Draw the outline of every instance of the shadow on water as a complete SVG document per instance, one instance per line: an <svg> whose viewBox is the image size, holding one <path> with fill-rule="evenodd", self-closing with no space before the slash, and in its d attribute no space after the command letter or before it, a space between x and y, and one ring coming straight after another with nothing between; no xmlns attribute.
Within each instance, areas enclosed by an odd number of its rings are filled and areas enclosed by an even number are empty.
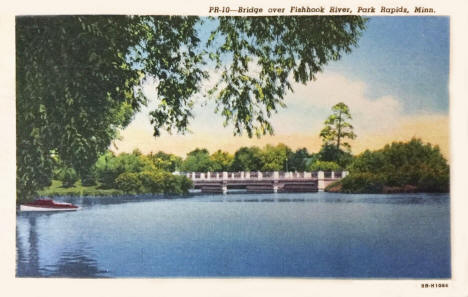
<svg viewBox="0 0 468 297"><path fill-rule="evenodd" d="M108 271L99 269L98 264L96 260L87 255L87 250L81 247L70 251L66 251L62 253L57 263L54 265L47 266L45 270L47 271L44 276L51 277L91 278L104 277Z"/></svg>
<svg viewBox="0 0 468 297"><path fill-rule="evenodd" d="M90 249L86 247L85 243L81 243L77 248L75 247L71 250L65 250L58 256L58 260L55 264L44 267L40 266L41 255L39 247L40 243L40 238L38 234L38 227L37 220L45 217L49 217L58 213L49 213L24 213L20 215L27 219L28 232L21 237L17 224L16 231L17 269L16 270L16 277L68 277L91 278L104 277L108 271L98 269L98 262L90 256Z"/></svg>
<svg viewBox="0 0 468 297"><path fill-rule="evenodd" d="M132 203L154 201L219 202L284 202L315 203L361 203L384 204L441 204L446 203L449 198L449 194L445 193L440 194L420 193L388 194L349 194L320 192L314 193L256 193L235 192L226 194L213 194L193 193L183 196L168 196L147 194L139 195L129 195L102 197L78 197L66 196L53 198L54 200L73 203L85 208L92 207L98 205L112 205L126 203Z"/></svg>
<svg viewBox="0 0 468 297"><path fill-rule="evenodd" d="M30 248L28 249L25 247L23 248L20 241L20 237L18 227L17 225L16 230L16 238L17 246L16 244L17 254L17 270L16 272L17 276L22 276L26 277L31 276L40 276L39 258L38 243L38 235L36 229L36 216L28 216L29 229L27 242L23 243Z"/></svg>

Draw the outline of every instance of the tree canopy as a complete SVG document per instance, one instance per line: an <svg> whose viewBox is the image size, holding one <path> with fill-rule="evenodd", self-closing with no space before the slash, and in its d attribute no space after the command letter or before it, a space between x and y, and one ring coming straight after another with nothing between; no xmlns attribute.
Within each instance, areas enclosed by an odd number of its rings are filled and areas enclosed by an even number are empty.
<svg viewBox="0 0 468 297"><path fill-rule="evenodd" d="M149 100L142 91L142 82L154 79L157 93L157 106L150 114L156 137L163 130L183 133L187 131L194 103L194 95L199 92L202 84L208 77L208 70L211 64L221 72L220 78L209 92L227 124L232 123L236 134L261 135L274 132L268 120L279 107L284 106L283 98L287 91L292 89L292 82L305 83L313 79L326 63L340 58L342 54L352 50L365 26L365 19L356 16L270 17L221 17L209 21L217 23L207 41L201 42L199 30L208 19L191 16L33 16L16 18L17 134L17 195L22 199L31 199L38 189L48 184L52 173L53 155L58 155L63 162L81 176L85 176L97 159L118 135L118 131L129 124L133 116Z"/></svg>
<svg viewBox="0 0 468 297"><path fill-rule="evenodd" d="M346 104L340 102L332 107L332 114L328 117L324 123L325 127L321 130L320 135L325 146L329 146L331 145L335 146L337 151L340 151L343 146L348 153L351 147L349 143L345 141L346 138L350 139L354 139L356 135L353 131L353 127L349 121L352 119L349 108Z"/></svg>
<svg viewBox="0 0 468 297"><path fill-rule="evenodd" d="M357 192L408 191L431 192L449 192L449 167L446 160L441 153L438 146L433 146L429 143L424 143L419 139L414 138L407 142L393 142L384 146L382 149L373 151L366 150L355 158L349 167L350 175L340 181L341 191L346 192Z"/></svg>

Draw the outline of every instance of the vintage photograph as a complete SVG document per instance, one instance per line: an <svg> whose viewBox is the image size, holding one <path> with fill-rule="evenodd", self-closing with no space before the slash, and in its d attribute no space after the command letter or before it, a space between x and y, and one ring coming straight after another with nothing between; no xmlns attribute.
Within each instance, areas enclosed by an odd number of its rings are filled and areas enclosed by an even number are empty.
<svg viewBox="0 0 468 297"><path fill-rule="evenodd" d="M21 15L15 16L16 121L16 278L277 278L393 280L410 279L437 279L439 285L452 278L449 101L451 17L447 16L364 16L342 15L217 16L165 15Z"/></svg>

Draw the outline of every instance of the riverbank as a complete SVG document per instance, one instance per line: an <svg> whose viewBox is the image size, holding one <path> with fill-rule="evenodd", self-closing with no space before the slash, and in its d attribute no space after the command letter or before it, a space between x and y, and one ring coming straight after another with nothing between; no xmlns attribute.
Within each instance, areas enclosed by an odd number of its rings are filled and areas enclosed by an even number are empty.
<svg viewBox="0 0 468 297"><path fill-rule="evenodd" d="M335 193L352 194L388 194L411 193L449 193L449 188L437 187L434 186L430 187L420 187L416 185L406 184L399 186L393 186L387 185L383 182L376 179L364 181L356 181L359 179L350 176L338 181L333 183L329 185L325 188L325 192Z"/></svg>
<svg viewBox="0 0 468 297"><path fill-rule="evenodd" d="M128 194L123 191L118 189L102 189L99 184L92 186L83 186L79 180L73 187L63 187L62 182L57 180L53 180L51 186L48 187L38 192L39 197L45 197L68 196L114 196Z"/></svg>
<svg viewBox="0 0 468 297"><path fill-rule="evenodd" d="M371 193L385 194L389 194L410 193L421 193L416 186L410 185L399 186L401 187L395 186L383 186L380 192L373 192ZM334 193L355 194L363 193L367 193L363 188L361 191L357 190L353 192L349 191L344 191L340 181L329 186L324 190L327 192Z"/></svg>

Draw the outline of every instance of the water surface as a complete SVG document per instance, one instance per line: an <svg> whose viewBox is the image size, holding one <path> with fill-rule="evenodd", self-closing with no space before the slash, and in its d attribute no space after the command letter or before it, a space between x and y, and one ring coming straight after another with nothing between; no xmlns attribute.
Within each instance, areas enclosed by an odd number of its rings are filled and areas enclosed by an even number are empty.
<svg viewBox="0 0 468 297"><path fill-rule="evenodd" d="M74 203L82 207L80 211L57 213L33 213L19 212L17 216L17 277L259 277L381 278L450 278L450 225L449 198L447 194L355 195L317 193L245 194L201 195L189 198L169 199L147 196L138 197L68 198L55 199Z"/></svg>

